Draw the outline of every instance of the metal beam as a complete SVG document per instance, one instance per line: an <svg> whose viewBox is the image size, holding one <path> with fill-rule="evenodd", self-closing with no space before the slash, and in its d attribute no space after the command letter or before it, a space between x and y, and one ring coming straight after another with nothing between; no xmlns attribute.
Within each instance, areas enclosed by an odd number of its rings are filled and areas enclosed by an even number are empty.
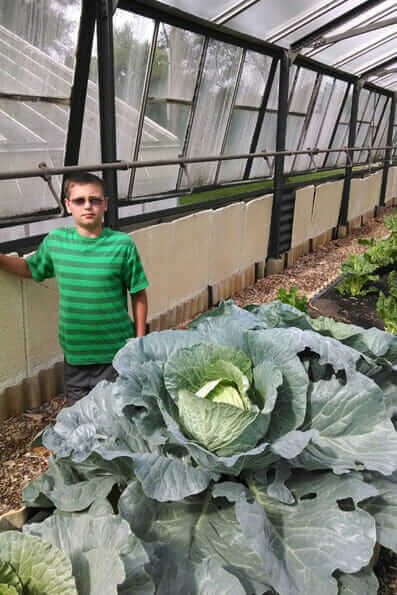
<svg viewBox="0 0 397 595"><path fill-rule="evenodd" d="M385 153L385 159L383 167L384 167L383 171L382 184L379 204L384 207L385 202L387 186L389 170L392 159L393 153L393 149L387 149ZM387 144L389 140L393 143L394 130L394 126L396 111L396 103L397 97L394 93L391 102L391 106L388 125L387 140Z"/></svg>
<svg viewBox="0 0 397 595"><path fill-rule="evenodd" d="M380 72L385 69L390 65L396 64L397 60L397 55L394 56L376 66L372 67L361 73L361 78L366 79Z"/></svg>
<svg viewBox="0 0 397 595"><path fill-rule="evenodd" d="M210 20L218 25L222 25L225 23L259 2L259 0L239 0L238 2L225 10Z"/></svg>
<svg viewBox="0 0 397 595"><path fill-rule="evenodd" d="M291 44L291 49L294 51L299 51L306 47L311 47L317 40L321 38L329 32L346 23L350 20L362 14L366 11L375 7L377 7L386 0L367 0L367 1L334 19L330 21L326 24Z"/></svg>
<svg viewBox="0 0 397 595"><path fill-rule="evenodd" d="M338 225L346 226L347 220L348 210L352 176L354 153L346 156L346 160L344 184L341 205L340 209ZM349 129L348 146L354 146L356 139L357 124L358 116L359 98L362 85L362 81L357 81L353 89L351 113Z"/></svg>
<svg viewBox="0 0 397 595"><path fill-rule="evenodd" d="M316 48L321 46L335 43L347 39L367 33L378 30L385 27L397 24L397 18L393 18L391 19L387 19L366 25L353 28L343 33L338 34L321 39L313 43Z"/></svg>
<svg viewBox="0 0 397 595"><path fill-rule="evenodd" d="M76 53L76 60L73 83L71 93L71 102L64 161L64 166L74 165L78 163L86 99L90 64L92 52L96 13L95 3L90 0L83 0Z"/></svg>
<svg viewBox="0 0 397 595"><path fill-rule="evenodd" d="M117 159L116 136L115 93L113 50L113 28L112 24L113 12L113 0L97 0L97 24L98 80L100 120L102 162L115 162ZM117 170L105 169L103 173L106 194L109 200L108 209L105 218L105 224L112 228L118 228L117 191Z"/></svg>
<svg viewBox="0 0 397 595"><path fill-rule="evenodd" d="M271 222L271 227L269 245L269 255L274 258L279 258L280 252L280 227L284 177L284 168L285 156L282 154L278 154L275 159L274 182L274 193ZM281 152L285 151L286 145L286 141L288 110L288 95L289 81L290 61L286 51L280 60L279 91L276 142L276 151Z"/></svg>

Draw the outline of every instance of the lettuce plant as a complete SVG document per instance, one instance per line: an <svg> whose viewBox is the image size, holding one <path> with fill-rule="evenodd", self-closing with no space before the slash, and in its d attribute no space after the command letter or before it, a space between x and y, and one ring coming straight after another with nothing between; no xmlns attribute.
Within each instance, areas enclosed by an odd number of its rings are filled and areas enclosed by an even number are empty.
<svg viewBox="0 0 397 595"><path fill-rule="evenodd" d="M345 278L336 288L339 293L348 295L355 297L376 291L376 288L372 286L367 288L363 286L368 282L378 280L380 276L372 274L379 266L370 262L363 256L354 254L350 254L348 259L344 260L341 268L343 273L345 273Z"/></svg>
<svg viewBox="0 0 397 595"><path fill-rule="evenodd" d="M308 311L307 310L307 298L305 295L301 296L298 296L298 287L294 286L287 292L284 288L280 288L277 294L277 298L281 303L288 304L304 312Z"/></svg>
<svg viewBox="0 0 397 595"><path fill-rule="evenodd" d="M48 471L25 490L25 502L31 506L56 505L59 510L81 510L96 499L93 481L101 478L120 490L115 506L149 556L144 568L153 581L155 593L190 593L200 595L211 592L207 585L216 585L216 593L302 595L319 592L330 595L376 591L377 579L367 567L377 541L389 547L397 548L390 524L397 499L397 435L392 419L396 410L397 338L376 329L367 330L322 318L313 320L301 311L279 302L242 309L227 301L192 324L190 330L162 332L131 340L116 356L114 364L120 376L114 384L102 382L87 397L59 414L55 426L46 429L41 440L57 454ZM104 533L103 546L110 540L110 533Z"/></svg>
<svg viewBox="0 0 397 595"><path fill-rule="evenodd" d="M388 280L389 286L389 295L387 298L381 290L378 298L376 307L378 316L384 321L385 330L397 336L397 290L396 273L394 270L389 276Z"/></svg>

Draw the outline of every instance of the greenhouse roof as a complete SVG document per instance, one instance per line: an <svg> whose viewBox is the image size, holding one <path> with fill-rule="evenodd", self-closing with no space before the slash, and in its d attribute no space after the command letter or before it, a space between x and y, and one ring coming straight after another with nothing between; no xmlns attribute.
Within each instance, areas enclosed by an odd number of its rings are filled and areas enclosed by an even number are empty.
<svg viewBox="0 0 397 595"><path fill-rule="evenodd" d="M361 76L385 88L392 90L397 89L396 45L397 31L397 0L284 0L278 3L271 0L213 0L205 2L194 0L170 0L158 2L150 0L141 4L155 8L160 6L175 13L176 9L203 20L221 30L230 30L251 36L314 59L325 64L345 71L356 76ZM129 5L135 9L140 2L123 1L119 5Z"/></svg>

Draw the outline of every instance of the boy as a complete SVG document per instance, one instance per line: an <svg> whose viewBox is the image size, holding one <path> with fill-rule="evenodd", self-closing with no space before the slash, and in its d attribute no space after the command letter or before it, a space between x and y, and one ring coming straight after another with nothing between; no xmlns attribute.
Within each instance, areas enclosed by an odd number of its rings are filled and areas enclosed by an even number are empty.
<svg viewBox="0 0 397 595"><path fill-rule="evenodd" d="M65 357L65 382L66 394L69 405L83 397L102 379L114 380L116 373L112 365L113 357L129 338L145 336L147 309L147 298L145 289L148 285L138 252L131 237L124 233L103 227L103 216L108 204L102 180L93 174L84 173L69 177L65 184L65 202L67 211L74 217L75 228L59 228L50 232L40 245L36 253L26 259L4 255L0 255L0 269L24 277L39 281L56 276L60 295L59 338ZM126 290L131 291L135 330L128 315Z"/></svg>

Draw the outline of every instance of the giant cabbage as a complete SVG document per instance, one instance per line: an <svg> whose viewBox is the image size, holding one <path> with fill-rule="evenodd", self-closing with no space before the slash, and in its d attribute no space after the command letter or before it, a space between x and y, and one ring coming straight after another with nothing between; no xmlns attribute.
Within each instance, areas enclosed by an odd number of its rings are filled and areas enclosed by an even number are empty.
<svg viewBox="0 0 397 595"><path fill-rule="evenodd" d="M25 490L25 501L31 506L55 506L64 511L82 510L94 500L98 484L102 497L117 487L121 495L117 504L119 512L142 543L150 560L145 567L155 582L156 593L211 593L210 585L222 581L224 592L260 594L268 590L284 595L358 593L376 584L376 577L367 569L376 541L395 547L387 527L397 500L397 435L392 418L396 409L397 338L375 329L366 330L324 319L315 321L296 309L279 303L241 309L229 300L194 322L189 330L160 332L129 341L113 360L119 376L115 383L100 383L86 398L60 413L54 426L47 427L41 440L56 455L48 471Z"/></svg>

